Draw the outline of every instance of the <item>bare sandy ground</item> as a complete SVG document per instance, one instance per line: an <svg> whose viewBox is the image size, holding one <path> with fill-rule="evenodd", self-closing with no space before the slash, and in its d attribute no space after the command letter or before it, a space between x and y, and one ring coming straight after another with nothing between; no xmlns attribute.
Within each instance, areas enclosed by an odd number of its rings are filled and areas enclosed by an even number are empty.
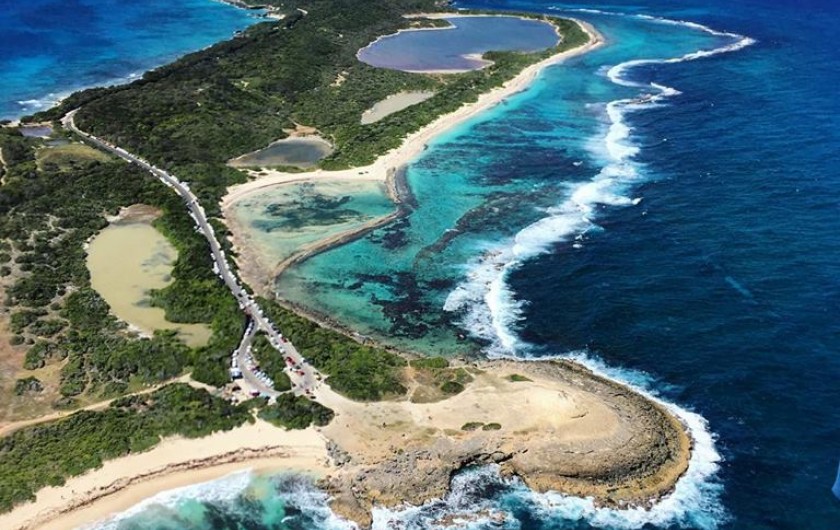
<svg viewBox="0 0 840 530"><path fill-rule="evenodd" d="M412 403L406 400L360 404L346 400L324 387L315 392L318 400L336 411L336 418L322 430L350 460L323 482L333 499L330 507L338 514L369 528L374 506L390 508L408 503L417 506L447 494L452 474L470 464L500 463L501 473L516 475L537 492L556 491L583 497L595 496L599 501L615 506L644 505L671 490L688 465L691 444L683 426L663 409L627 388L600 378L572 363L547 363L496 361L480 363L470 368L475 378L462 393L434 403ZM510 380L513 374L526 375L527 380Z"/></svg>
<svg viewBox="0 0 840 530"><path fill-rule="evenodd" d="M435 92L431 91L405 91L390 95L386 98L378 102L372 107L364 112L361 117L361 124L369 124L374 123L390 115L422 102L434 96Z"/></svg>
<svg viewBox="0 0 840 530"><path fill-rule="evenodd" d="M339 514L365 525L369 523L371 505L393 506L406 501L418 504L445 494L451 473L477 458L504 457L510 470L540 491L555 490L584 495L649 499L669 490L686 468L691 444L677 421L631 390L599 379L583 369L554 364L495 361L465 367L474 377L463 392L433 403L412 403L408 399L369 403L353 402L322 384L314 391L319 402L333 409L336 416L327 427L288 432L261 421L199 439L170 438L150 451L108 461L101 468L68 480L64 486L43 488L35 500L0 516L0 528L11 530L67 530L110 517L162 491L212 480L239 470L306 472L322 479L335 498L332 507ZM496 430L464 429L467 423L498 424ZM332 459L342 451L350 460L336 464ZM527 380L510 380L512 374L527 375Z"/></svg>
<svg viewBox="0 0 840 530"><path fill-rule="evenodd" d="M468 422L499 423L506 433L538 433L543 437L551 437L556 442L602 441L611 439L621 426L620 418L602 397L562 383L528 370L528 366L512 363L495 363L493 369L479 372L463 392L442 401L430 403L413 403L407 400L360 403L346 399L323 384L316 392L317 401L335 410L337 416L322 432L340 444L343 449L369 463L377 462L393 452L394 447L406 447L415 443L426 444L431 440L446 436L464 438L474 435L461 429ZM526 373L531 381L513 382L507 376Z"/></svg>

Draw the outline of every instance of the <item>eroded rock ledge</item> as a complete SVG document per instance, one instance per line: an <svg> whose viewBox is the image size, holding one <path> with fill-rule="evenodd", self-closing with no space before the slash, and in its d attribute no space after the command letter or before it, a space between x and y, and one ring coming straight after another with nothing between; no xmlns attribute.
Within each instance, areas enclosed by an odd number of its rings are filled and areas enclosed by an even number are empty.
<svg viewBox="0 0 840 530"><path fill-rule="evenodd" d="M370 527L372 506L394 507L405 503L416 505L446 495L452 475L468 465L499 463L504 474L519 476L534 491L555 491L581 496L594 496L601 505L644 505L669 492L687 468L692 443L681 423L662 407L627 387L597 376L575 363L565 361L525 362L494 361L468 365L475 379L462 393L440 402L420 404L406 401L360 404L329 394L322 397L338 412L336 420L322 432L330 439L335 462L342 462L337 472L324 479L321 485L333 495L332 510L364 527ZM475 425L499 424L498 430L471 429Z"/></svg>

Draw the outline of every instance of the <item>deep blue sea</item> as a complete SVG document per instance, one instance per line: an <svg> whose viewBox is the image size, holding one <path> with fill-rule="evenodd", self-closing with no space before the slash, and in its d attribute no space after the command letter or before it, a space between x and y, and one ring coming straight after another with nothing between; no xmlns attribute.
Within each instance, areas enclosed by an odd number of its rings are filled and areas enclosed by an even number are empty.
<svg viewBox="0 0 840 530"><path fill-rule="evenodd" d="M55 101L77 89L127 81L154 67L167 63L188 52L195 51L224 39L258 21L254 13L212 0L145 0L133 2L125 0L0 0L0 71L2 75L0 86L0 119L12 119L52 106Z"/></svg>
<svg viewBox="0 0 840 530"><path fill-rule="evenodd" d="M437 139L408 172L420 206L401 227L403 246L386 248L380 233L316 257L291 272L278 287L307 293L312 305L370 333L395 336L397 344L424 343L445 353L458 346L447 329L468 333L484 342L483 354L525 357L570 356L661 398L690 425L697 445L689 471L673 493L651 510L601 510L585 499L532 494L519 483L501 481L492 468L470 470L456 478L451 496L421 508L375 512L376 528L428 529L441 514L486 508L506 512L506 530L564 529L833 530L840 528L840 501L831 494L840 459L840 84L840 3L830 0L622 0L593 4L532 1L472 1L458 6L537 11L575 16L593 23L609 40L606 47L545 71L530 89ZM321 529L347 527L325 508L326 497L300 476L252 477L243 472L214 483L166 494L101 527L123 530ZM394 324L385 313L389 305L411 302L427 320ZM382 282L382 270L400 273L399 281ZM442 235L457 225L463 232L451 240ZM497 528L486 519L469 528Z"/></svg>

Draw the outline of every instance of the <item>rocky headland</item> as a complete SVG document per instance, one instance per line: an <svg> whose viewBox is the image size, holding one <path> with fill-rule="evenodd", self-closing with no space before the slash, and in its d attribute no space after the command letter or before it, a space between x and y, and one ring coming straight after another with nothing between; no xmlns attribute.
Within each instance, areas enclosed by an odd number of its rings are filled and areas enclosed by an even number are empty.
<svg viewBox="0 0 840 530"><path fill-rule="evenodd" d="M536 492L555 491L578 496L593 496L601 505L624 506L647 505L670 491L688 466L691 442L682 424L664 408L629 388L596 375L577 364L565 361L527 362L492 361L467 366L474 379L462 393L433 403L389 402L363 404L349 402L324 390L318 398L338 411L335 421L321 431L330 441L330 454L337 469L319 482L333 496L332 510L366 528L371 524L371 508L419 504L446 495L453 474L471 465L498 464L503 475L515 475Z"/></svg>

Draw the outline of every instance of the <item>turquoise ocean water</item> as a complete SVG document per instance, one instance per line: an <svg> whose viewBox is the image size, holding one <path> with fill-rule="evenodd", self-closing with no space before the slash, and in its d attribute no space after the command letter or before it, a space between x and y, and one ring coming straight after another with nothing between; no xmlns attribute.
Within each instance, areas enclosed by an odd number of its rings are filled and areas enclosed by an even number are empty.
<svg viewBox="0 0 840 530"><path fill-rule="evenodd" d="M840 97L840 56L834 43L840 8L830 0L616 0L596 5L529 0L472 2L458 5L567 14L593 22L609 40L604 48L545 71L530 89L438 138L408 171L420 207L406 220L302 264L281 279L277 289L368 333L401 345L434 353L529 358L567 356L660 398L690 426L696 445L690 468L673 492L650 510L602 510L586 499L532 494L520 482L500 480L494 468L471 469L455 478L452 494L427 506L375 512L375 528L426 529L443 514L497 510L507 515L502 525L480 518L464 527L520 529L666 529L825 530L840 528L840 502L831 492L840 458L840 324L840 215ZM97 527L122 530L321 529L349 527L328 512L325 495L300 476L254 477L246 472L158 497Z"/></svg>

